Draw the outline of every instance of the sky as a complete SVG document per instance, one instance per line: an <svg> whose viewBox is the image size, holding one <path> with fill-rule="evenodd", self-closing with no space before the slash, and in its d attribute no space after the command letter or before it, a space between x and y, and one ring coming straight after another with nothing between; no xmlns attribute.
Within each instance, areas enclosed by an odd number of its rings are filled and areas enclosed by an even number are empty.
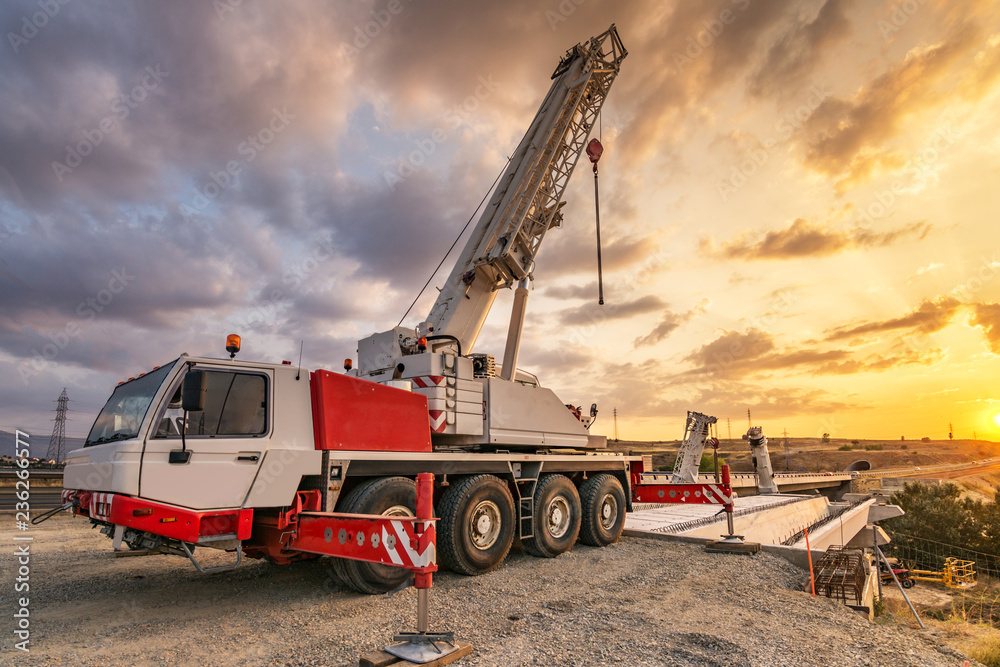
<svg viewBox="0 0 1000 667"><path fill-rule="evenodd" d="M747 409L770 437L911 438L1000 438L1000 113L1000 4L986 0L792 0L424 2L420 0L151 2L5 1L0 13L0 429L26 431L47 442L56 398L65 386L72 403L67 433L83 436L116 383L186 353L222 357L229 332L243 336L242 360L297 361L301 342L304 367L339 370L360 339L396 325L489 189L534 116L564 51L615 24L628 53L596 128L605 147L600 176L605 305L598 306L593 182L583 167L567 187L564 226L548 235L536 262L519 362L568 403L600 406L593 432L614 435L614 409L621 439L680 439L687 409L716 415L721 437L745 433ZM498 299L474 351L502 355L512 295L506 290ZM448 258L403 323L412 326L426 317L458 251Z"/></svg>

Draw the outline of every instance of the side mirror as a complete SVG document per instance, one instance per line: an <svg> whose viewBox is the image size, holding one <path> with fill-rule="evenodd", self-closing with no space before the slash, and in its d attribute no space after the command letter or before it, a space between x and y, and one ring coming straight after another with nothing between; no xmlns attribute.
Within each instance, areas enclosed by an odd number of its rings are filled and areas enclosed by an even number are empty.
<svg viewBox="0 0 1000 667"><path fill-rule="evenodd" d="M204 410L205 404L205 397L207 390L207 374L203 371L189 371L185 376L183 381L182 398L182 409L189 412L200 411Z"/></svg>
<svg viewBox="0 0 1000 667"><path fill-rule="evenodd" d="M597 404L595 403L591 405L590 414L593 419L594 418L596 417L598 413Z"/></svg>

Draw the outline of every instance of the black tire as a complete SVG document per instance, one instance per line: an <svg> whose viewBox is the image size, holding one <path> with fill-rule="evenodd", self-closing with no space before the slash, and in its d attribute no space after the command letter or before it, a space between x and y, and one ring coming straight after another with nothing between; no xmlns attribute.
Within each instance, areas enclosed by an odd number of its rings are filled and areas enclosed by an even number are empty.
<svg viewBox="0 0 1000 667"><path fill-rule="evenodd" d="M571 549L577 540L581 525L581 503L579 494L575 486L566 476L559 474L551 474L543 477L539 482L535 490L533 507L534 527L534 536L523 541L524 548L531 554L538 557L553 558Z"/></svg>
<svg viewBox="0 0 1000 667"><path fill-rule="evenodd" d="M582 506L582 523L580 531L580 540L587 545L596 546L606 546L618 540L624 527L626 504L625 494L619 480L610 474L602 473L590 477L579 487Z"/></svg>
<svg viewBox="0 0 1000 667"><path fill-rule="evenodd" d="M415 516L416 489L414 480L403 477L388 477L370 480L359 485L337 504L337 511L341 513L381 515ZM360 561L336 558L333 563L333 569L342 582L361 593L380 594L393 590L411 576L409 571L404 568Z"/></svg>
<svg viewBox="0 0 1000 667"><path fill-rule="evenodd" d="M438 506L437 545L441 563L453 571L468 575L478 575L491 571L501 564L509 552L514 536L515 516L513 499L507 485L494 475L481 474L470 477L449 486L441 498Z"/></svg>
<svg viewBox="0 0 1000 667"><path fill-rule="evenodd" d="M915 583L914 580L907 578L903 579L900 579L900 584L903 588L908 589L913 587Z"/></svg>

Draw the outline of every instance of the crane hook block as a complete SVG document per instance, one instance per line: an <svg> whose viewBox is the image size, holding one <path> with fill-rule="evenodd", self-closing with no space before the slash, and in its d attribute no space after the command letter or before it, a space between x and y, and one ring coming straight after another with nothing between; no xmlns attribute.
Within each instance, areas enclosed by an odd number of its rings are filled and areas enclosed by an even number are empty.
<svg viewBox="0 0 1000 667"><path fill-rule="evenodd" d="M587 144L586 152L591 162L596 165L603 153L603 147L598 139L594 138Z"/></svg>

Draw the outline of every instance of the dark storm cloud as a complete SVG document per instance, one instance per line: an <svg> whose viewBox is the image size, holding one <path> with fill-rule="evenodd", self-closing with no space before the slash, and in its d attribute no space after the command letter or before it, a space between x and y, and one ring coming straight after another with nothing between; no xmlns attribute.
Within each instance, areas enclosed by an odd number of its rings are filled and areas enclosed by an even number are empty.
<svg viewBox="0 0 1000 667"><path fill-rule="evenodd" d="M331 101L340 87L331 74L336 71L310 57L301 30L338 32L333 10L313 11L306 5L273 6L266 10L248 6L222 23L210 3L187 2L167 5L119 3L96 11L83 4L68 4L19 54L3 49L0 85L5 101L0 119L0 154L28 202L42 211L68 197L102 208L123 202L147 201L171 193L180 170L218 170L246 137L263 129L275 108L291 105L293 113L300 112L299 125L316 124L309 105ZM8 24L36 8L33 2L6 4L2 22ZM68 173L55 174L53 162L67 163L67 146L76 153L90 152ZM267 23L246 42L256 19Z"/></svg>

